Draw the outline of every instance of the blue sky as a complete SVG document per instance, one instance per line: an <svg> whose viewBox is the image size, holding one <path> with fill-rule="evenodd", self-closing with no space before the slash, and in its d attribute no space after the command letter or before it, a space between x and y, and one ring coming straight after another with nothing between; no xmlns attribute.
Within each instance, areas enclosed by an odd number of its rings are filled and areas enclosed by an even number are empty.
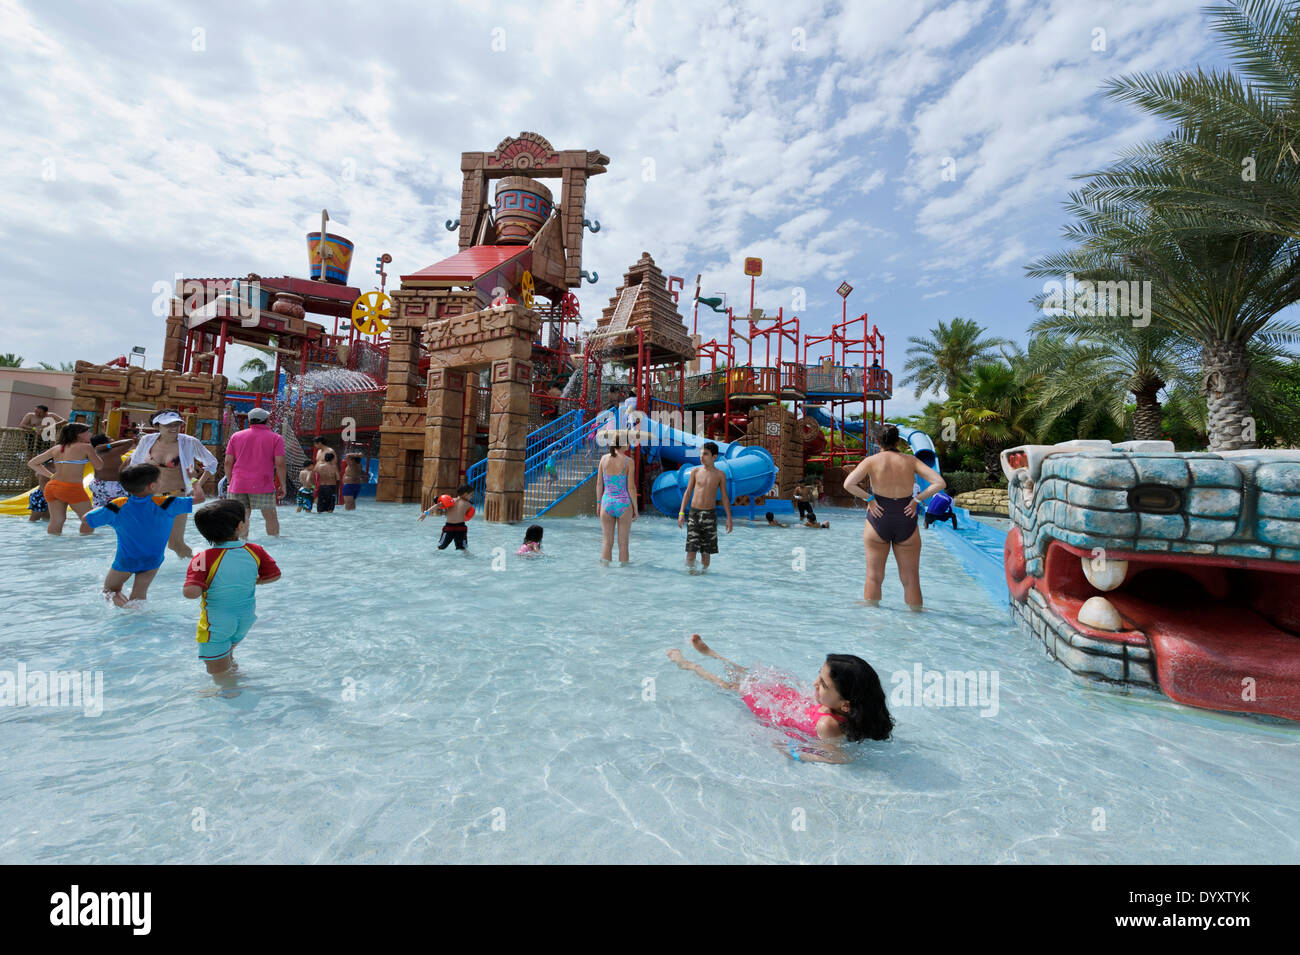
<svg viewBox="0 0 1300 955"><path fill-rule="evenodd" d="M804 289L803 332L823 333L839 315L838 283L852 283L851 315L865 311L887 336L887 366L900 370L907 339L959 314L1023 343L1039 282L1024 278L1024 264L1059 246L1071 177L1099 166L1161 126L1097 94L1107 76L1221 64L1198 0L1146 0L1142 3L1008 0L900 0L822 4L788 0L732 4L680 0L282 5L253 3L24 4L0 0L0 80L7 109L0 121L0 275L8 292L1 350L36 361L106 360L141 343L158 364L163 322L151 313L154 285L175 275L306 274L305 236L326 206L357 244L352 282L369 288L375 255L391 252L390 276L412 271L456 252L456 239L441 223L458 215L461 151L487 149L524 130L539 132L560 149L599 148L612 162L588 189L588 215L603 224L584 244L584 265L601 279L580 292L585 318L593 323L627 268L646 250L668 271L747 305L744 256L765 258L756 303L773 312ZM906 414L921 404L900 387L889 412ZM706 338L722 328L701 316Z"/></svg>

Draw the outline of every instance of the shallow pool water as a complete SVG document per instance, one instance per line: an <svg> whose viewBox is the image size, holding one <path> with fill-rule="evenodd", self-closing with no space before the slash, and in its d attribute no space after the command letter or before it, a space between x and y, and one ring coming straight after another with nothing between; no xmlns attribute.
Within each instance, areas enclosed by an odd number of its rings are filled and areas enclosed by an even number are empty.
<svg viewBox="0 0 1300 955"><path fill-rule="evenodd" d="M0 671L99 670L105 684L102 716L71 707L0 707L0 862L1262 862L1300 862L1300 728L1192 710L1150 693L1087 683L1053 662L963 570L936 529L926 533L922 565L927 612L911 614L891 577L881 609L863 607L862 514L829 509L830 530L764 529L739 521L707 576L683 572L683 532L657 515L634 525L631 567L599 566L599 523L593 518L544 520L546 559L515 559L524 527L471 523L469 556L434 550L439 521L416 522L416 507L365 502L357 512L307 516L282 510L283 539L264 541L285 577L259 591L259 621L241 648L238 695L217 695L195 654L195 602L180 597L183 563L170 555L145 609L112 610L95 596L114 547L112 533L49 539L41 525L0 518ZM873 664L895 697L896 736L864 745L850 766L795 763L738 700L668 662L664 650L687 645L692 631L738 662L775 666L811 682L827 651L857 653ZM972 671L986 679L984 705L928 705L902 683L920 671Z"/></svg>

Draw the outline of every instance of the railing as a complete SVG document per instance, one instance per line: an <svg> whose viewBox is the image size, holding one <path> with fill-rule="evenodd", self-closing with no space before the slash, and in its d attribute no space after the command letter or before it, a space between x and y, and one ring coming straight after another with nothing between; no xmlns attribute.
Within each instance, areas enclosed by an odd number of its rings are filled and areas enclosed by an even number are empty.
<svg viewBox="0 0 1300 955"><path fill-rule="evenodd" d="M10 428L0 428L0 489L10 492L21 492L36 486L38 482L37 474L27 466L27 461L51 447L51 443L42 439L39 433L30 429Z"/></svg>
<svg viewBox="0 0 1300 955"><path fill-rule="evenodd" d="M783 362L780 369L781 379L780 387L782 392L795 392L802 394L806 391L807 375L807 367L797 362Z"/></svg>
<svg viewBox="0 0 1300 955"><path fill-rule="evenodd" d="M826 368L816 365L806 366L806 394L819 394L853 395L865 393L885 397L892 397L892 374L885 369L836 366Z"/></svg>

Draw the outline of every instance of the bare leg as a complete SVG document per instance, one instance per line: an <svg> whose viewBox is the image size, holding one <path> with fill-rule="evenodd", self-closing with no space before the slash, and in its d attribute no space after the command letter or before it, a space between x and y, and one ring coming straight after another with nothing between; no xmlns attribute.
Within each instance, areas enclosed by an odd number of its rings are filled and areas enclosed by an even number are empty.
<svg viewBox="0 0 1300 955"><path fill-rule="evenodd" d="M158 571L156 569L152 571L142 572L135 575L130 598L131 601L147 599L147 592L150 585Z"/></svg>
<svg viewBox="0 0 1300 955"><path fill-rule="evenodd" d="M686 565L689 571L693 573L695 572L695 563L696 553L692 551L687 551L686 556Z"/></svg>
<svg viewBox="0 0 1300 955"><path fill-rule="evenodd" d="M907 541L893 544L893 551L897 565L899 577L904 589L904 600L912 611L920 611L922 607L922 597L919 579L919 561L921 549L921 536L918 529Z"/></svg>
<svg viewBox="0 0 1300 955"><path fill-rule="evenodd" d="M47 500L50 518L47 533L51 535L61 535L64 524L66 520L67 503L62 501L49 501Z"/></svg>
<svg viewBox="0 0 1300 955"><path fill-rule="evenodd" d="M602 547L601 560L607 564L611 559L614 544L616 521L602 506L600 516L602 528Z"/></svg>
<svg viewBox="0 0 1300 955"><path fill-rule="evenodd" d="M69 505L81 521L79 532L83 535L90 535L94 533L94 529L84 523L84 517L93 507L92 502L84 502L76 504Z"/></svg>
<svg viewBox="0 0 1300 955"><path fill-rule="evenodd" d="M267 535L272 537L279 536L280 529L278 519L277 511L275 507L261 509Z"/></svg>
<svg viewBox="0 0 1300 955"><path fill-rule="evenodd" d="M881 539L869 523L864 523L864 543L866 559L866 576L864 588L864 599L870 606L877 606L882 596L882 586L887 559L890 551L890 545Z"/></svg>
<svg viewBox="0 0 1300 955"><path fill-rule="evenodd" d="M710 554L706 552L701 552L701 571L707 570L710 564Z"/></svg>
<svg viewBox="0 0 1300 955"><path fill-rule="evenodd" d="M717 653L704 642L699 634L693 634L691 638L691 642L694 648L703 655L717 659L725 664L729 671L738 675L747 672L747 668L739 665Z"/></svg>
<svg viewBox="0 0 1300 955"><path fill-rule="evenodd" d="M128 601L121 592L126 582L132 575L128 573L110 569L105 579L103 591L117 607L124 607Z"/></svg>
<svg viewBox="0 0 1300 955"><path fill-rule="evenodd" d="M674 648L667 651L667 656L682 669L691 671L719 687L729 691L738 691L739 683L728 682L710 673L697 664L685 660L679 650Z"/></svg>
<svg viewBox="0 0 1300 955"><path fill-rule="evenodd" d="M356 497L346 496L343 498L344 504L344 508L348 511L355 510L356 504Z"/></svg>
<svg viewBox="0 0 1300 955"><path fill-rule="evenodd" d="M193 556L192 549L187 546L184 539L187 518L187 514L178 514L174 519L172 529L167 546L179 556L188 560Z"/></svg>
<svg viewBox="0 0 1300 955"><path fill-rule="evenodd" d="M618 538L619 560L623 563L629 562L629 538L632 521L631 511L627 510L619 517L617 526L618 532Z"/></svg>

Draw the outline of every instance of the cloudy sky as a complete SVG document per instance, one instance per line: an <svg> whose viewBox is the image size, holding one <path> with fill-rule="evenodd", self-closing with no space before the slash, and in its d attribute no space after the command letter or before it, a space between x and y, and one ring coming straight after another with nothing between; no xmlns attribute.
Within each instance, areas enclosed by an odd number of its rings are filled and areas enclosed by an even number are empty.
<svg viewBox="0 0 1300 955"><path fill-rule="evenodd" d="M609 172L591 181L587 214L603 227L584 241L584 267L600 276L579 293L590 323L643 249L667 271L748 306L745 255L765 259L756 302L771 312L804 293L803 332L825 332L840 313L835 288L846 278L855 288L848 304L886 333L888 367L901 368L906 339L960 314L1023 342L1037 283L1022 275L1026 262L1059 246L1071 177L1096 168L1161 127L1097 94L1110 75L1219 64L1198 0L847 0L839 5L780 0L725 4L699 0L419 3L22 3L0 0L0 78L6 110L0 121L0 274L7 292L0 349L36 361L106 360L141 343L157 366L164 328L152 311L155 283L182 275L307 274L304 236L327 207L357 245L351 282L369 288L375 255L392 253L391 276L415 270L456 252L456 239L442 224L458 214L462 150L491 150L503 137L538 131L560 149L598 148L611 158ZM905 414L919 404L901 387L890 411ZM705 337L723 329L701 316Z"/></svg>

